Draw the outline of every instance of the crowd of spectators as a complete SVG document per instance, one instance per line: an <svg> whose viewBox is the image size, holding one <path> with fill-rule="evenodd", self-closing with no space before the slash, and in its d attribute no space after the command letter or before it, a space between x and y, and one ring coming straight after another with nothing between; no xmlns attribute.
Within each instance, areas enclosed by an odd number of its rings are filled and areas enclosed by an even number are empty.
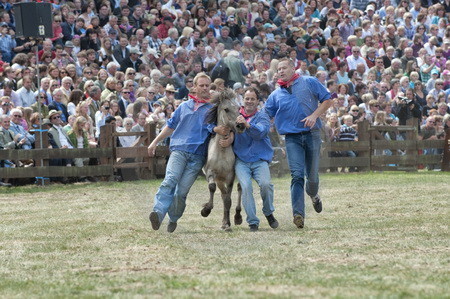
<svg viewBox="0 0 450 299"><path fill-rule="evenodd" d="M332 94L334 104L326 114L325 139L338 141L341 134L348 135L349 128L357 129L356 124L365 119L377 125L403 125L411 118L417 118L421 139L442 139L444 128L449 128L450 59L450 0L371 0L286 0L102 0L42 0L53 4L53 37L42 41L15 36L14 1L0 0L0 119L0 147L30 149L34 147L33 131L42 123L53 129L54 147L97 147L101 126L114 120L118 131L141 130L146 122L154 122L160 130L173 112L192 90L194 76L203 70L213 77L212 92L231 87L241 99L245 87L252 86L260 90L261 106L277 85L277 60L287 56L296 62L297 74L315 76ZM125 137L120 139L121 146L130 146L134 141ZM2 161L2 167L14 167L15 161ZM81 165L87 161L67 161L69 165Z"/></svg>

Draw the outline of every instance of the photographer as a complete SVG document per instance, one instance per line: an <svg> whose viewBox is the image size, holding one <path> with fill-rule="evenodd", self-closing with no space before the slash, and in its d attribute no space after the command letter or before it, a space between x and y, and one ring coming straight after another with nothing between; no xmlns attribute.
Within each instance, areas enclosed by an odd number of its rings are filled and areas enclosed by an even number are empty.
<svg viewBox="0 0 450 299"><path fill-rule="evenodd" d="M414 89L408 88L405 93L405 96L399 95L396 100L398 108L398 112L397 115L399 119L399 125L406 125L408 120L412 118L417 118L417 127L420 132L420 122L422 118L422 114L420 105L416 102L415 98Z"/></svg>

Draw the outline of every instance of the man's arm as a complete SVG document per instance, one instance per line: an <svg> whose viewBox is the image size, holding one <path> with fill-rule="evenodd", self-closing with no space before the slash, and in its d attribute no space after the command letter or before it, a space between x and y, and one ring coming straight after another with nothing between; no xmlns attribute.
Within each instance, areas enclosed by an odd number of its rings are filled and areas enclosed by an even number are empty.
<svg viewBox="0 0 450 299"><path fill-rule="evenodd" d="M320 104L316 110L313 113L302 120L300 121L305 122L305 127L309 127L312 128L316 123L317 118L324 113L330 108L332 104L332 100L330 99L328 99Z"/></svg>
<svg viewBox="0 0 450 299"><path fill-rule="evenodd" d="M157 144L161 141L168 137L173 133L174 129L171 128L167 126L165 126L161 132L158 135L152 142L148 148L148 153L150 157L154 157L156 149Z"/></svg>

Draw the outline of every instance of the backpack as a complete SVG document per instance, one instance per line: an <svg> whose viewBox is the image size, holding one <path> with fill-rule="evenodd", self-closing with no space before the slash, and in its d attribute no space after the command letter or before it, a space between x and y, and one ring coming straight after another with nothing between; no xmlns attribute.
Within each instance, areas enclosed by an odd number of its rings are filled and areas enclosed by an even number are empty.
<svg viewBox="0 0 450 299"><path fill-rule="evenodd" d="M218 78L220 78L224 80L226 85L228 83L229 75L230 71L228 66L225 63L223 59L221 59L214 67L211 72L211 77L212 81L213 81Z"/></svg>

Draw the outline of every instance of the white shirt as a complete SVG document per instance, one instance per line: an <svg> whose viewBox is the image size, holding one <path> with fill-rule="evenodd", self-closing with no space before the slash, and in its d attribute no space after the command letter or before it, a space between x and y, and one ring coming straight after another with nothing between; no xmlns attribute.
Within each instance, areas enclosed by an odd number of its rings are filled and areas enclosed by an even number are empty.
<svg viewBox="0 0 450 299"><path fill-rule="evenodd" d="M67 146L67 148L73 148L73 146L71 145L66 137L65 133L62 127L63 126L55 126L54 124L55 129L57 129L59 134L59 140L62 147Z"/></svg>
<svg viewBox="0 0 450 299"><path fill-rule="evenodd" d="M35 96L33 91L31 90L32 89L28 90L24 87L21 87L17 92L20 98L21 105L19 106L25 107L29 107L36 102Z"/></svg>
<svg viewBox="0 0 450 299"><path fill-rule="evenodd" d="M362 63L365 65L365 71L368 71L369 68L368 67L365 60L360 56L359 55L357 59L352 55L351 55L346 58L348 64L349 70L356 69L357 65L357 64Z"/></svg>

